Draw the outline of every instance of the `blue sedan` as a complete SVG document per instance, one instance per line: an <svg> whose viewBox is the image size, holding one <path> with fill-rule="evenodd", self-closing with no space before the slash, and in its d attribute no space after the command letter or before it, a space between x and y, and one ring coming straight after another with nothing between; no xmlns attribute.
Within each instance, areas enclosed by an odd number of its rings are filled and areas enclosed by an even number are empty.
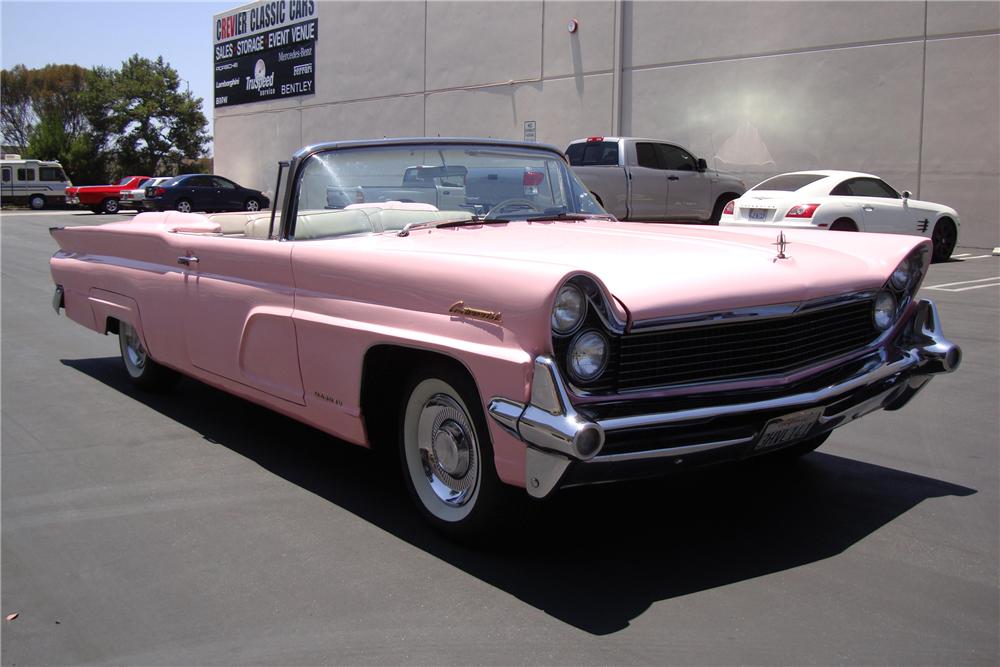
<svg viewBox="0 0 1000 667"><path fill-rule="evenodd" d="M260 191L243 187L228 179L216 175L198 174L187 174L177 176L160 184L146 189L146 198L143 204L145 209L158 211L175 210L182 212L203 211L231 211L240 210L255 211L270 207L269 199Z"/></svg>

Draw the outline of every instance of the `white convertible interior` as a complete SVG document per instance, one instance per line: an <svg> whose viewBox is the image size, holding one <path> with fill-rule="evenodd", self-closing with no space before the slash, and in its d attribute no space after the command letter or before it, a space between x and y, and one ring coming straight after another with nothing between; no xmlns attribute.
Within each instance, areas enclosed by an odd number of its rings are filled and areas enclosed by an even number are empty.
<svg viewBox="0 0 1000 667"><path fill-rule="evenodd" d="M331 210L323 209L300 211L296 218L295 240L310 240L386 231L397 231L412 223L437 222L468 219L471 215L468 211L458 210L440 211L431 205L418 203L383 202L367 204L354 204L342 209ZM224 213L205 216L210 221L220 226L224 236L267 239L271 224L271 211L261 211L250 213ZM280 223L280 213L275 215L275 234Z"/></svg>

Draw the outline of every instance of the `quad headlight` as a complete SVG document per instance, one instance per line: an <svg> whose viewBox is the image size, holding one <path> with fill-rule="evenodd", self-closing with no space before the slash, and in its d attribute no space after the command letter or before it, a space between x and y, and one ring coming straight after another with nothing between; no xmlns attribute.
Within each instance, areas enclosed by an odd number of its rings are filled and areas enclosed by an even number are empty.
<svg viewBox="0 0 1000 667"><path fill-rule="evenodd" d="M609 353L609 346L607 338L601 333L595 330L587 330L577 335L569 346L567 357L567 367L574 380L581 382L588 382L597 378L604 370L607 365Z"/></svg>
<svg viewBox="0 0 1000 667"><path fill-rule="evenodd" d="M573 332L582 322L586 314L587 304L585 296L578 286L568 283L561 287L556 297L551 316L551 327L554 332L564 335Z"/></svg>
<svg viewBox="0 0 1000 667"><path fill-rule="evenodd" d="M916 277L918 270L917 262L913 258L908 256L899 264L890 276L890 282L893 288L899 290L903 290L913 283Z"/></svg>
<svg viewBox="0 0 1000 667"><path fill-rule="evenodd" d="M879 330L884 331L891 327L895 319L897 312L897 302L895 297L890 291L882 290L876 297L874 303L873 317L875 325Z"/></svg>

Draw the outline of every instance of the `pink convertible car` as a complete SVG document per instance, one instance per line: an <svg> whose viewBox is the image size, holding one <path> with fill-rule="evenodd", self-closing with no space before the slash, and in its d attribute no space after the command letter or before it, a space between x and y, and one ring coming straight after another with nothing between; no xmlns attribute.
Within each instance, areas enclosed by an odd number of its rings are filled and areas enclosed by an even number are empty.
<svg viewBox="0 0 1000 667"><path fill-rule="evenodd" d="M320 144L306 147L279 168L280 210L224 214L144 213L129 221L51 230L60 248L51 261L56 309L93 331L118 334L125 370L141 388L163 386L182 373L317 427L353 444L397 447L415 504L431 523L454 534L481 531L504 507L505 490L515 486L543 498L561 487L641 476L750 457L800 455L819 447L832 430L877 409L900 409L937 373L952 371L960 364L960 349L943 337L935 305L914 296L928 268L932 244L923 238L894 235L819 235L809 232L618 223L596 204L557 149L540 145L477 139L419 139Z"/></svg>

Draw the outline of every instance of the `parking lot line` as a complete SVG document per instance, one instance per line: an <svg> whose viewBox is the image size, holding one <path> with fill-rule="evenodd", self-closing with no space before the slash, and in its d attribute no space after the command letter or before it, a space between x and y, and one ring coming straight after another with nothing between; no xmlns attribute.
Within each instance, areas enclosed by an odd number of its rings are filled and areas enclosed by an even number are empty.
<svg viewBox="0 0 1000 667"><path fill-rule="evenodd" d="M994 255L990 254L983 254L985 255L967 256L962 257L963 260L967 260L985 258L991 257Z"/></svg>
<svg viewBox="0 0 1000 667"><path fill-rule="evenodd" d="M956 292L987 287L1000 286L1000 276L987 278L977 279L947 283L932 286L928 286L924 289ZM974 283L990 283L979 285Z"/></svg>
<svg viewBox="0 0 1000 667"><path fill-rule="evenodd" d="M969 256L972 253L962 253L960 254L953 254L952 257L955 258L960 258Z"/></svg>

